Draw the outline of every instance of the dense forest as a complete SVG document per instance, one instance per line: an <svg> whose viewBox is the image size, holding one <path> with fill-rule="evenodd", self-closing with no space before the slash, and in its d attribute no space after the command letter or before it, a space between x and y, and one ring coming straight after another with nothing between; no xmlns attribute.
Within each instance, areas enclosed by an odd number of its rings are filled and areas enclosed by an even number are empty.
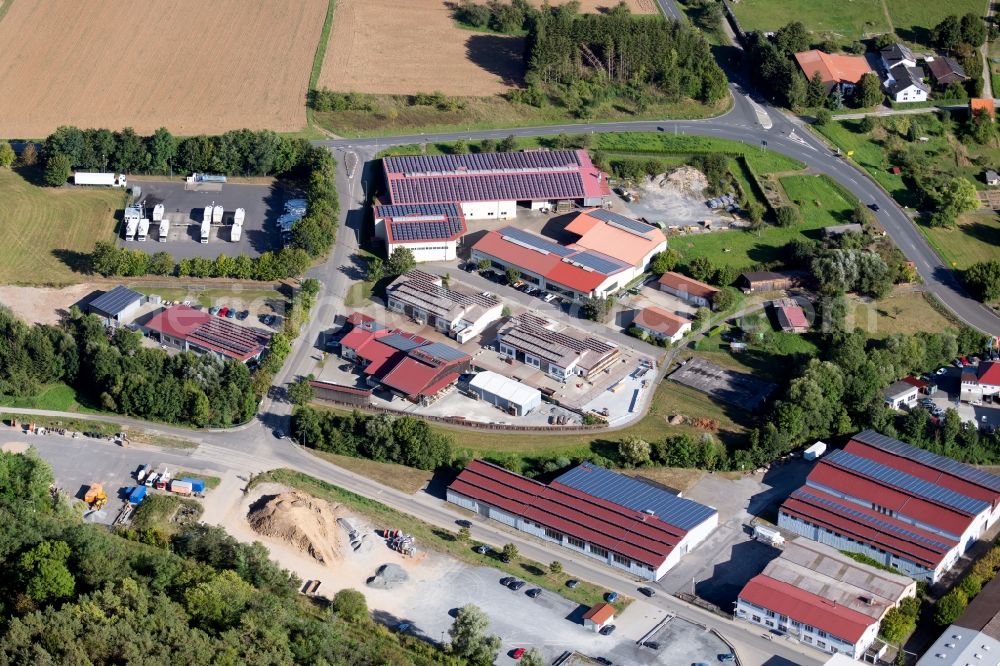
<svg viewBox="0 0 1000 666"><path fill-rule="evenodd" d="M198 426L227 426L246 421L255 411L259 392L246 365L234 360L221 361L213 356L182 353L171 356L161 349L140 347L141 334L122 328L110 335L96 317L74 311L63 325L26 325L5 308L0 308L0 394L19 397L35 395L46 384L64 382L75 387L82 399L96 407L126 415L174 423L187 423Z"/></svg>
<svg viewBox="0 0 1000 666"><path fill-rule="evenodd" d="M215 262L201 258L177 262L167 253L161 252L151 257L143 252L116 247L113 243L99 243L90 260L92 270L105 276L133 276L149 274L272 280L298 275L308 267L309 261L325 254L335 242L339 204L336 188L336 163L329 149L311 146L307 140L283 137L271 131L234 130L218 136L196 136L178 140L163 127L148 137L139 136L129 128L119 132L62 126L45 140L42 153L46 183L53 186L64 185L72 170L108 170L128 174L137 173L167 175L200 172L245 176L277 176L288 196L301 196L308 201L307 214L293 226L291 241L288 248L253 259L246 257L220 259Z"/></svg>
<svg viewBox="0 0 1000 666"><path fill-rule="evenodd" d="M381 664L447 664L458 666L466 662L417 639L395 636L369 618L362 597L359 605L322 607L297 596L299 580L273 563L263 545L239 543L220 528L192 524L173 536L167 550L111 534L101 527L82 524L73 509L49 490L53 480L50 468L31 451L23 455L0 453L0 557L5 573L0 582L0 664L124 664L128 663L239 664L320 664L362 666Z"/></svg>

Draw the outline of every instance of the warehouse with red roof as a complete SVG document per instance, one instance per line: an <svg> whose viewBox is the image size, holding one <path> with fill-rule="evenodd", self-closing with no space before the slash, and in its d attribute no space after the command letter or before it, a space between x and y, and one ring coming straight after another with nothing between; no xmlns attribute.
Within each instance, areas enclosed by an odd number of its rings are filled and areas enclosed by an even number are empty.
<svg viewBox="0 0 1000 666"><path fill-rule="evenodd" d="M844 449L830 453L813 468L802 487L792 493L779 510L779 527L842 550L860 553L916 579L936 583L997 519L1000 508L1000 477L866 429L853 437Z"/></svg>
<svg viewBox="0 0 1000 666"><path fill-rule="evenodd" d="M465 217L458 205L454 203L441 204L378 205L374 207L375 236L384 242L387 258L399 247L406 247L412 252L416 262L456 260L458 240L467 232Z"/></svg>
<svg viewBox="0 0 1000 666"><path fill-rule="evenodd" d="M657 580L707 537L718 524L718 513L715 509L671 493L657 486L613 472L589 463L582 463L546 485L484 461L472 460L447 489L448 501L515 528L648 580Z"/></svg>
<svg viewBox="0 0 1000 666"><path fill-rule="evenodd" d="M602 206L610 200L610 191L605 174L593 164L586 150L534 150L530 151L442 155L394 156L382 159L389 203L397 206L447 204L456 204L466 220L485 219L503 220L515 217L518 206L534 209L549 208L566 201L580 206Z"/></svg>
<svg viewBox="0 0 1000 666"><path fill-rule="evenodd" d="M245 363L260 358L270 341L270 334L256 329L239 325L225 318L213 316L206 312L184 305L177 305L160 311L140 326L144 333L157 339L164 345L201 354L210 353L222 358L231 358Z"/></svg>

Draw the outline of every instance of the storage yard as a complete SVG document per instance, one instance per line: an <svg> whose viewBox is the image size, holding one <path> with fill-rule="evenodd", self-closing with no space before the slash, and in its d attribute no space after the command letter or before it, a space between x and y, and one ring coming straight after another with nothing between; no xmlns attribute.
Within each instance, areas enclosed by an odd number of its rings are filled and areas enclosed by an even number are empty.
<svg viewBox="0 0 1000 666"><path fill-rule="evenodd" d="M174 181L141 180L130 183L141 188L141 203L150 224L147 240L141 243L138 224L135 236L129 240L128 212L117 241L120 245L152 254L164 250L177 259L196 257L215 258L221 253L232 257L243 253L253 258L267 251L279 251L283 245L278 220L287 195L277 184L248 184L216 183L196 184ZM206 241L202 241L206 207L212 210ZM243 223L237 226L233 223L240 210ZM167 225L156 219L161 214Z"/></svg>
<svg viewBox="0 0 1000 666"><path fill-rule="evenodd" d="M301 0L292 12L284 3L254 3L252 10L239 0L220 0L207 5L193 0L157 0L139 4L118 0L95 3L55 0L41 3L13 3L0 24L0 40L6 53L18 53L18 58L0 69L0 86L6 93L0 101L0 137L41 138L63 124L84 127L133 128L142 135L164 126L179 135L220 132L239 127L295 132L306 126L305 98L309 74L328 4L327 0Z"/></svg>

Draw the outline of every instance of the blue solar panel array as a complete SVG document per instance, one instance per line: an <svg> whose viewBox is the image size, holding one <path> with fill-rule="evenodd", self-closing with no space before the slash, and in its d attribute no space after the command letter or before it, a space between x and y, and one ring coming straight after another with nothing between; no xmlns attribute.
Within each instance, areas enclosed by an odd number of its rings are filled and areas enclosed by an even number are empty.
<svg viewBox="0 0 1000 666"><path fill-rule="evenodd" d="M455 203L441 203L437 204L412 204L376 206L375 218L399 218L419 216L462 217L461 211Z"/></svg>
<svg viewBox="0 0 1000 666"><path fill-rule="evenodd" d="M716 513L715 509L672 494L664 490L643 482L588 463L583 463L558 477L553 483L558 483L627 508L640 512L653 511L660 520L682 529L689 530L699 525Z"/></svg>
<svg viewBox="0 0 1000 666"><path fill-rule="evenodd" d="M124 286L120 285L94 299L89 305L89 308L98 310L102 313L113 316L117 315L134 302L142 300L143 296L139 293L132 290Z"/></svg>
<svg viewBox="0 0 1000 666"><path fill-rule="evenodd" d="M575 250L562 246L525 231L509 226L498 229L498 233L503 237L523 245L562 257L567 257L574 254Z"/></svg>
<svg viewBox="0 0 1000 666"><path fill-rule="evenodd" d="M640 221L632 219L616 213L602 209L598 209L589 213L590 216L610 224L621 227L633 232L644 235L653 230L653 227Z"/></svg>
<svg viewBox="0 0 1000 666"><path fill-rule="evenodd" d="M395 221L387 222L391 231L391 238L395 241L424 241L449 239L462 233L463 225L460 219L450 218L441 220L405 221Z"/></svg>
<svg viewBox="0 0 1000 666"><path fill-rule="evenodd" d="M928 546L933 549L940 551L946 551L950 549L951 545L931 539L916 533L834 501L818 497L800 489L794 492L791 497L806 501L848 516L857 522L863 523L878 530L884 531L904 540Z"/></svg>
<svg viewBox="0 0 1000 666"><path fill-rule="evenodd" d="M971 498L951 490L882 464L838 449L826 457L827 463L862 475L934 503L940 504L967 515L975 515L990 507L989 503L979 499Z"/></svg>
<svg viewBox="0 0 1000 666"><path fill-rule="evenodd" d="M458 155L412 156L385 157L384 162L387 173L402 173L411 174L453 172L460 171L496 171L526 169L534 170L573 167L581 167L581 160L576 151L570 150L554 151L515 152L499 153L478 153Z"/></svg>
<svg viewBox="0 0 1000 666"><path fill-rule="evenodd" d="M442 343L434 343L424 345L417 349L416 354L426 354L435 358L447 361L456 361L468 357L468 354L460 350Z"/></svg>
<svg viewBox="0 0 1000 666"><path fill-rule="evenodd" d="M393 204L444 203L462 201L537 201L563 199L581 199L586 196L581 173L573 171L512 174L503 173L484 175L434 176L392 179L388 182Z"/></svg>
<svg viewBox="0 0 1000 666"><path fill-rule="evenodd" d="M873 430L865 430L853 436L852 439L932 468L941 471L996 492L1000 493L1000 477L961 463L952 459L934 454L930 452L878 433Z"/></svg>
<svg viewBox="0 0 1000 666"><path fill-rule="evenodd" d="M426 344L426 341L415 340L398 333L392 333L377 340L400 351L409 351Z"/></svg>
<svg viewBox="0 0 1000 666"><path fill-rule="evenodd" d="M605 275L610 275L629 267L623 263L614 259L593 251L584 251L576 254L569 258L569 261L591 269Z"/></svg>

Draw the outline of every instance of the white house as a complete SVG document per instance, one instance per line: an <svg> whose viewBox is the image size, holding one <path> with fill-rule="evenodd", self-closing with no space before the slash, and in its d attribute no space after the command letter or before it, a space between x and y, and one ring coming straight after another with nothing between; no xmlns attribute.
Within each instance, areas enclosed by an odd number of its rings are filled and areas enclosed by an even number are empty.
<svg viewBox="0 0 1000 666"><path fill-rule="evenodd" d="M903 44L899 43L895 43L880 50L880 56L883 67L886 71L890 70L899 65L907 67L917 67L917 61L916 57L910 48Z"/></svg>
<svg viewBox="0 0 1000 666"><path fill-rule="evenodd" d="M675 343L682 339L684 335L691 331L692 325L691 321L680 317L655 306L650 306L639 311L632 324L638 330L650 337L668 341Z"/></svg>
<svg viewBox="0 0 1000 666"><path fill-rule="evenodd" d="M960 400L968 402L982 399L986 397L994 397L1000 394L1000 361L981 362L978 368L964 368L961 375L961 383Z"/></svg>
<svg viewBox="0 0 1000 666"><path fill-rule="evenodd" d="M924 72L922 68L914 66L907 66L902 63L886 71L886 78L883 83L886 93L896 102L926 102L931 88L923 82Z"/></svg>
<svg viewBox="0 0 1000 666"><path fill-rule="evenodd" d="M602 602L590 608L583 616L584 628L598 633L603 627L613 623L614 619L615 608L610 603Z"/></svg>
<svg viewBox="0 0 1000 666"><path fill-rule="evenodd" d="M882 391L885 404L894 409L900 409L909 408L916 404L919 391L917 387L903 380L896 382Z"/></svg>

